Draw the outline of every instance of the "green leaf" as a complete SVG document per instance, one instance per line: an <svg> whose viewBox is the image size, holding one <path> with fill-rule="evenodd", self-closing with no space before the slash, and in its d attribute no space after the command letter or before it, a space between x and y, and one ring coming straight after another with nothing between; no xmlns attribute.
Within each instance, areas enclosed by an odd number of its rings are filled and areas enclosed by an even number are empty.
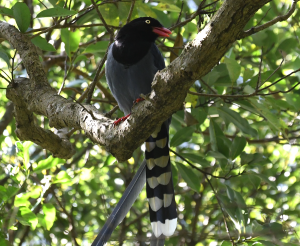
<svg viewBox="0 0 300 246"><path fill-rule="evenodd" d="M5 61L8 67L10 67L10 59L6 52L2 49L0 49L0 58Z"/></svg>
<svg viewBox="0 0 300 246"><path fill-rule="evenodd" d="M269 180L265 175L253 172L253 171L248 172L260 178L267 183L272 187L277 190L276 183L272 181Z"/></svg>
<svg viewBox="0 0 300 246"><path fill-rule="evenodd" d="M222 246L232 246L232 243L229 241L223 241L221 245Z"/></svg>
<svg viewBox="0 0 300 246"><path fill-rule="evenodd" d="M300 100L300 95L298 94L285 94L286 101L291 105L293 106L295 110L299 110Z"/></svg>
<svg viewBox="0 0 300 246"><path fill-rule="evenodd" d="M29 207L31 205L29 201L27 200L30 198L23 193L21 193L19 194L15 197L14 204L15 207L20 207L24 206L25 207Z"/></svg>
<svg viewBox="0 0 300 246"><path fill-rule="evenodd" d="M211 146L213 151L218 151L217 137L224 136L223 132L222 131L216 122L211 118L210 120L209 131L210 140Z"/></svg>
<svg viewBox="0 0 300 246"><path fill-rule="evenodd" d="M244 83L251 78L252 78L253 74L254 74L254 70L253 70L246 68L245 68L243 76L243 81Z"/></svg>
<svg viewBox="0 0 300 246"><path fill-rule="evenodd" d="M100 41L102 42L98 42L94 44L92 44L88 46L87 47L84 51L86 53L104 52L106 52L106 51L108 47L109 42L107 41Z"/></svg>
<svg viewBox="0 0 300 246"><path fill-rule="evenodd" d="M192 169L187 167L181 163L177 162L176 163L178 170L182 177L190 188L197 192L201 191L200 190L200 181L196 174L192 171Z"/></svg>
<svg viewBox="0 0 300 246"><path fill-rule="evenodd" d="M69 29L65 29L67 28L61 30L61 36L63 43L64 41L66 53L68 54L69 58L71 58L71 52L75 52L78 49L80 41L81 35L80 37L80 32L81 31L77 30L73 32L68 30Z"/></svg>
<svg viewBox="0 0 300 246"><path fill-rule="evenodd" d="M246 139L243 137L235 137L231 147L231 151L230 156L233 161L237 156L239 156L241 154L245 147L247 142L246 143Z"/></svg>
<svg viewBox="0 0 300 246"><path fill-rule="evenodd" d="M55 207L51 204L47 203L48 204L44 204L42 208L45 216L44 218L46 223L46 226L47 230L50 230L52 227L54 223L56 216L56 211Z"/></svg>
<svg viewBox="0 0 300 246"><path fill-rule="evenodd" d="M211 156L217 159L227 159L226 156L225 157L222 153L213 151L210 151L206 154L209 156Z"/></svg>
<svg viewBox="0 0 300 246"><path fill-rule="evenodd" d="M185 142L187 142L191 139L192 135L193 134L195 130L194 127L190 126L192 127L187 127L183 128L176 132L172 139L171 140L170 144L172 147L176 147Z"/></svg>
<svg viewBox="0 0 300 246"><path fill-rule="evenodd" d="M172 176L174 187L177 186L178 182L178 170L176 165L172 162L171 163Z"/></svg>
<svg viewBox="0 0 300 246"><path fill-rule="evenodd" d="M288 128L285 122L279 119L278 118L278 117L271 113L268 107L265 103L264 99L248 98L248 99L253 106L261 116L265 118L270 126L274 133L282 132L282 133L286 132L283 130Z"/></svg>
<svg viewBox="0 0 300 246"><path fill-rule="evenodd" d="M247 173L242 176L242 177L245 182L246 183L251 184L256 191L261 182L261 178L259 176L249 173Z"/></svg>
<svg viewBox="0 0 300 246"><path fill-rule="evenodd" d="M204 109L199 107L200 108L192 108L191 111L192 116L197 120L200 125L204 123L204 122L207 118L207 113Z"/></svg>
<svg viewBox="0 0 300 246"><path fill-rule="evenodd" d="M180 155L194 163L196 163L202 166L203 167L210 167L210 163L204 159L198 154L194 153L180 153Z"/></svg>
<svg viewBox="0 0 300 246"><path fill-rule="evenodd" d="M17 148L17 155L20 157L24 158L24 152L23 154L24 150L23 143L21 141L17 141L15 144Z"/></svg>
<svg viewBox="0 0 300 246"><path fill-rule="evenodd" d="M7 197L8 199L14 196L19 190L19 188L12 186L8 186L7 189L7 193L6 191Z"/></svg>
<svg viewBox="0 0 300 246"><path fill-rule="evenodd" d="M31 39L31 42L35 45L41 49L45 51L51 51L55 52L57 50L52 46L54 45L49 44L46 39L43 38L39 36L34 37L36 38Z"/></svg>
<svg viewBox="0 0 300 246"><path fill-rule="evenodd" d="M13 12L13 15L15 19L19 29L22 33L25 33L29 26L30 26L31 16L28 6L24 3L17 2L12 8Z"/></svg>
<svg viewBox="0 0 300 246"><path fill-rule="evenodd" d="M51 8L41 11L36 17L36 18L53 17L58 17L71 16L76 14L77 12L78 11L69 10L64 8L58 7L54 7L56 8Z"/></svg>
<svg viewBox="0 0 300 246"><path fill-rule="evenodd" d="M35 229L37 224L38 224L38 220L36 216L29 208L25 207L20 207L16 217L19 220L21 224L29 226L34 230Z"/></svg>
<svg viewBox="0 0 300 246"><path fill-rule="evenodd" d="M2 7L0 9L0 14L5 15L9 15L7 16L13 17L13 10L8 8Z"/></svg>
<svg viewBox="0 0 300 246"><path fill-rule="evenodd" d="M2 201L6 201L8 199L7 192L6 188L0 185L0 200Z"/></svg>
<svg viewBox="0 0 300 246"><path fill-rule="evenodd" d="M253 128L250 125L247 120L242 118L238 113L224 106L222 107L216 108L220 114L222 118L226 119L231 122L239 129L244 133L255 137L256 135L257 137L257 131Z"/></svg>
<svg viewBox="0 0 300 246"><path fill-rule="evenodd" d="M224 60L224 62L226 65L229 73L230 79L232 83L236 82L236 81L239 77L241 71L241 67L237 62L235 59L233 59L225 57Z"/></svg>
<svg viewBox="0 0 300 246"><path fill-rule="evenodd" d="M5 240L5 239L0 237L0 245L3 246L10 246L12 245L8 242L10 241Z"/></svg>
<svg viewBox="0 0 300 246"><path fill-rule="evenodd" d="M39 161L36 168L34 168L34 172L38 173L42 171L42 170L49 169L58 165L61 164L65 163L65 160L58 158L53 158L53 156L49 156L47 159Z"/></svg>
<svg viewBox="0 0 300 246"><path fill-rule="evenodd" d="M118 26L119 24L119 12L117 8L114 4L104 4L106 5L101 5L99 8L99 10L101 13L103 17L108 25Z"/></svg>
<svg viewBox="0 0 300 246"><path fill-rule="evenodd" d="M56 176L54 180L53 181L54 185L56 183L72 183L72 180L70 176L64 171L60 171Z"/></svg>
<svg viewBox="0 0 300 246"><path fill-rule="evenodd" d="M140 11L146 15L144 16L154 17L152 18L157 18L157 15L155 13L147 4L140 2L137 1L135 4L135 5L139 11Z"/></svg>
<svg viewBox="0 0 300 246"><path fill-rule="evenodd" d="M165 3L160 3L156 6L152 8L155 9L156 9L160 11L167 11L180 13L181 9L175 5L167 3L163 4Z"/></svg>
<svg viewBox="0 0 300 246"><path fill-rule="evenodd" d="M116 158L110 154L109 157L108 155L104 163L103 167L106 166L108 166L116 162Z"/></svg>

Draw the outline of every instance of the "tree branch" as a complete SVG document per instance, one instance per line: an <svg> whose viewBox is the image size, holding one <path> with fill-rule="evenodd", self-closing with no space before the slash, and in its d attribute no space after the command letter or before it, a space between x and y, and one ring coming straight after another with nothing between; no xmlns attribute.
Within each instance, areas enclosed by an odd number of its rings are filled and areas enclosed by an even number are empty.
<svg viewBox="0 0 300 246"><path fill-rule="evenodd" d="M18 97L30 111L48 117L50 126L57 128L71 127L84 130L91 140L102 145L120 161L126 160L132 156L132 152L151 134L157 125L161 123L182 107L182 103L191 85L214 67L229 48L239 37L244 27L257 10L271 0L226 0L213 17L210 23L199 33L193 41L186 45L181 55L176 59L165 69L157 73L152 84L152 91L148 99L134 106L130 118L119 126L114 128L111 120L99 114L94 106L86 105L80 105L57 95L56 91L49 85L46 75L40 62L34 46L29 39L7 23L0 22L0 35L7 39L20 55L31 81L26 79L17 81L17 86L8 90L7 96L14 102Z"/></svg>

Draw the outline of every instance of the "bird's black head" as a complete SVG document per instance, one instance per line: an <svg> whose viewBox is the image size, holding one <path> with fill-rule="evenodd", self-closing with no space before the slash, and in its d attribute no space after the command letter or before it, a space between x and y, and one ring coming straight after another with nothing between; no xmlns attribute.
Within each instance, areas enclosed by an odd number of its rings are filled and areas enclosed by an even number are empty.
<svg viewBox="0 0 300 246"><path fill-rule="evenodd" d="M122 64L129 66L136 63L142 59L148 52L151 46L154 42L156 38L160 36L165 37L169 37L171 31L163 27L159 21L150 17L142 17L134 20L127 24L122 27L116 37L112 50L113 56L115 60Z"/></svg>
<svg viewBox="0 0 300 246"><path fill-rule="evenodd" d="M127 24L122 27L116 37L117 42L118 41L124 41L128 40L133 41L143 41L154 42L156 38L160 36L163 37L168 37L171 33L171 31L166 28L163 27L161 23L157 20L153 18L149 17L142 17L134 20Z"/></svg>

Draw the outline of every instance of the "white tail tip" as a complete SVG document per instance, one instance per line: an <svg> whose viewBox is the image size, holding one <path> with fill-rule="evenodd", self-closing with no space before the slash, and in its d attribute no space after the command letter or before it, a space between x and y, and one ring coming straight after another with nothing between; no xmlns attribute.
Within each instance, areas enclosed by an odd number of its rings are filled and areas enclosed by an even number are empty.
<svg viewBox="0 0 300 246"><path fill-rule="evenodd" d="M166 223L163 223L159 221L155 222L151 222L152 229L155 236L158 237L162 234L166 236L172 236L176 228L177 224L177 218L174 219L170 220L166 219L165 222Z"/></svg>

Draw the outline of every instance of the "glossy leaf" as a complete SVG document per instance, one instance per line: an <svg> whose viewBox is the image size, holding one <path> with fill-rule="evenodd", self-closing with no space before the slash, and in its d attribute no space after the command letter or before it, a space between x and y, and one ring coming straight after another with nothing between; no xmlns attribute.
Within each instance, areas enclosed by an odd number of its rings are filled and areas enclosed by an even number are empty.
<svg viewBox="0 0 300 246"><path fill-rule="evenodd" d="M41 49L45 51L51 51L55 52L57 50L53 47L54 46L50 44L46 41L47 40L39 36L34 37L36 38L31 39L32 43Z"/></svg>
<svg viewBox="0 0 300 246"><path fill-rule="evenodd" d="M176 165L180 174L189 187L195 191L198 192L200 191L200 184L199 179L197 176L190 167L188 167L178 162L176 162Z"/></svg>
<svg viewBox="0 0 300 246"><path fill-rule="evenodd" d="M191 139L192 135L195 130L194 127L190 126L192 127L187 127L183 128L175 133L175 134L171 140L170 145L173 147L175 147L183 143L187 142Z"/></svg>
<svg viewBox="0 0 300 246"><path fill-rule="evenodd" d="M67 28L61 30L61 36L62 40L65 44L65 49L68 55L70 59L72 55L71 53L76 51L78 49L80 40L80 32L81 31L77 30L73 32L68 30L69 29L65 29Z"/></svg>
<svg viewBox="0 0 300 246"><path fill-rule="evenodd" d="M71 10L69 10L64 8L58 7L54 7L56 8L50 8L42 11L38 14L37 14L36 18L53 17L62 17L76 14L78 12Z"/></svg>
<svg viewBox="0 0 300 246"><path fill-rule="evenodd" d="M233 59L225 57L224 61L228 70L230 78L232 83L236 82L236 81L238 78L240 74L241 68L241 67L237 62L235 59Z"/></svg>
<svg viewBox="0 0 300 246"><path fill-rule="evenodd" d="M42 170L46 170L56 166L60 164L62 164L66 162L62 159L57 158L53 158L53 156L49 156L47 159L39 161L37 165L38 166L34 168L35 173L36 172L41 172Z"/></svg>
<svg viewBox="0 0 300 246"><path fill-rule="evenodd" d="M18 2L12 7L13 13L13 15L17 23L18 27L21 32L25 33L30 25L31 17L30 11L28 7L25 3Z"/></svg>
<svg viewBox="0 0 300 246"><path fill-rule="evenodd" d="M221 117L225 118L229 121L233 123L236 127L242 131L243 133L248 134L252 136L256 136L257 135L257 131L250 126L247 120L241 117L241 115L234 111L224 106L225 107L221 107L217 108L218 112L220 113Z"/></svg>
<svg viewBox="0 0 300 246"><path fill-rule="evenodd" d="M244 149L246 145L246 139L243 137L235 137L232 144L231 149L231 151L230 156L233 161L237 156L239 156L241 154Z"/></svg>

